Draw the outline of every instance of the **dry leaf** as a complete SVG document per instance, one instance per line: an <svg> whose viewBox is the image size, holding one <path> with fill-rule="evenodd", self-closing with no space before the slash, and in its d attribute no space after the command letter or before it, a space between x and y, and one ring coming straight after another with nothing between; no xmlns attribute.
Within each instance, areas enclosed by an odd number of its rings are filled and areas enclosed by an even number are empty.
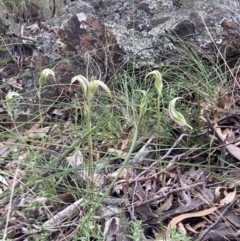
<svg viewBox="0 0 240 241"><path fill-rule="evenodd" d="M8 187L9 185L5 178L1 175L0 176L0 182L4 185Z"/></svg>
<svg viewBox="0 0 240 241"><path fill-rule="evenodd" d="M112 148L108 148L107 151L107 152L119 155L121 156L122 155L127 155L127 153L121 150L116 149Z"/></svg>
<svg viewBox="0 0 240 241"><path fill-rule="evenodd" d="M178 226L177 229L180 234L184 236L187 236L187 232L183 224L182 223L181 221L177 226Z"/></svg>
<svg viewBox="0 0 240 241"><path fill-rule="evenodd" d="M199 217L211 214L217 210L219 208L215 207L213 207L202 211L191 213L182 214L182 215L176 217L171 220L168 226L168 231L166 232L166 236L169 237L170 237L171 230L180 222L186 219L194 217Z"/></svg>
<svg viewBox="0 0 240 241"><path fill-rule="evenodd" d="M232 144L228 144L230 143L227 141L226 142L226 148L231 155L235 158L240 161L240 148L239 148L236 146ZM215 124L213 128L214 128L214 130L218 137L222 142L226 139L225 138L221 130L217 124Z"/></svg>
<svg viewBox="0 0 240 241"><path fill-rule="evenodd" d="M229 110L234 103L234 100L232 96L232 92L228 92L230 93L227 93L223 95L222 94L218 100L217 106L225 111L229 111Z"/></svg>
<svg viewBox="0 0 240 241"><path fill-rule="evenodd" d="M215 197L217 202L219 203L221 199L225 198L224 197L224 189L226 188L222 187L216 187L215 192Z"/></svg>
<svg viewBox="0 0 240 241"><path fill-rule="evenodd" d="M222 132L224 137L228 139L227 140L230 142L233 142L235 139L235 132L234 132L228 128L227 128Z"/></svg>
<svg viewBox="0 0 240 241"><path fill-rule="evenodd" d="M122 140L121 149L122 150L126 149L129 145L130 141L130 139L124 139L126 140Z"/></svg>
<svg viewBox="0 0 240 241"><path fill-rule="evenodd" d="M66 157L67 162L73 167L77 167L83 165L84 163L83 155L81 151L79 150L75 152L72 156Z"/></svg>
<svg viewBox="0 0 240 241"><path fill-rule="evenodd" d="M127 168L124 168L121 173L120 172L119 178L126 178L128 174L129 173ZM118 170L114 172L107 175L111 178L114 178L118 175L119 171L120 170Z"/></svg>
<svg viewBox="0 0 240 241"><path fill-rule="evenodd" d="M120 193L123 189L123 184L121 183L116 185L115 186L112 191L113 193L115 192L118 194L116 195L120 195Z"/></svg>
<svg viewBox="0 0 240 241"><path fill-rule="evenodd" d="M47 127L46 127L38 129L33 130L29 130L26 132L26 136L31 139L41 139L45 137L48 132L50 128L50 126L49 126Z"/></svg>
<svg viewBox="0 0 240 241"><path fill-rule="evenodd" d="M236 196L236 187L233 191L229 192L228 193L226 189L224 193L225 197L226 198L223 198L220 202L220 207L224 206L232 202Z"/></svg>
<svg viewBox="0 0 240 241"><path fill-rule="evenodd" d="M172 194L168 197L170 198L167 198L165 202L160 206L159 210L160 212L167 211L171 208L173 200L173 195Z"/></svg>

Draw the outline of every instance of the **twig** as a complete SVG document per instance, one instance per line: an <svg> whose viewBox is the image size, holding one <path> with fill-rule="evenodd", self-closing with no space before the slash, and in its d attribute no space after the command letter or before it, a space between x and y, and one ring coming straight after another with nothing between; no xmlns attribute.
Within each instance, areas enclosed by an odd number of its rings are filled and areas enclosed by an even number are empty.
<svg viewBox="0 0 240 241"><path fill-rule="evenodd" d="M147 148L152 141L154 137L154 135L152 135L148 140L137 153L134 157L134 158L130 160L130 164L134 164L138 162L139 162L139 159L140 161L145 153L146 155L146 152Z"/></svg>
<svg viewBox="0 0 240 241"><path fill-rule="evenodd" d="M68 218L72 215L73 215L78 209L80 213L79 206L83 201L82 197L81 199L80 199L76 201L72 204L61 211L54 216L43 224L43 227L46 228L51 228L58 227L56 226L64 220Z"/></svg>
<svg viewBox="0 0 240 241"><path fill-rule="evenodd" d="M204 183L206 181L204 180L205 181L200 181L191 185L187 186L188 187L179 188L172 190L167 193L165 193L157 197L150 199L139 204L135 205L135 207L138 207L150 204L163 198L165 198L170 195L180 191L184 191L191 188L199 185Z"/></svg>
<svg viewBox="0 0 240 241"><path fill-rule="evenodd" d="M211 230L212 229L218 224L230 208L233 207L238 199L239 198L234 198L236 199L231 202L233 203L231 203L225 208L216 221L205 230L197 240L198 241L202 241L204 238Z"/></svg>
<svg viewBox="0 0 240 241"><path fill-rule="evenodd" d="M200 136L206 134L206 130L205 132L195 135L193 135L185 134L185 133L180 135L180 136L174 143L164 156L162 156L161 160L164 160L168 158L168 157L176 146L178 145L183 138L187 136L188 137L195 137ZM153 163L147 168L149 169L145 170L138 175L135 179L139 178L144 175L150 170L151 170L152 167L156 166L159 162L157 161Z"/></svg>

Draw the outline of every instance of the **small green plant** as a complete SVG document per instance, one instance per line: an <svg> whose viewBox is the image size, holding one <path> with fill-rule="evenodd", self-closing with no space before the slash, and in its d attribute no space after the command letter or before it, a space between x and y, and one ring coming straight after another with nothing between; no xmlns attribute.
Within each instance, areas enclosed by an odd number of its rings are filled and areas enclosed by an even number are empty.
<svg viewBox="0 0 240 241"><path fill-rule="evenodd" d="M107 85L102 82L103 81L98 80L94 80L90 82L87 78L81 75L77 75L71 79L71 84L72 84L77 81L79 82L81 88L86 101L85 105L86 105L87 126L88 136L89 159L88 162L88 188L93 191L94 186L93 185L93 158L92 137L92 133L91 135L92 127L91 121L92 103L93 97L96 93L100 85L107 93L111 98L111 92Z"/></svg>
<svg viewBox="0 0 240 241"><path fill-rule="evenodd" d="M145 237L143 233L142 225L142 221L140 220L136 220L138 221L131 221L130 224L131 233L130 238L135 241L141 241L145 239Z"/></svg>
<svg viewBox="0 0 240 241"><path fill-rule="evenodd" d="M41 73L39 79L39 89L37 89L37 91L39 102L39 111L40 119L40 123L43 123L43 119L42 112L40 106L41 108L41 95L43 86L45 85L49 77L52 76L55 81L55 72L51 69L44 69Z"/></svg>
<svg viewBox="0 0 240 241"><path fill-rule="evenodd" d="M138 126L140 123L141 119L144 115L146 111L147 105L147 92L143 90L135 90L137 91L143 94L142 95L142 96L139 109Z"/></svg>
<svg viewBox="0 0 240 241"><path fill-rule="evenodd" d="M161 139L160 141L161 125L161 115L160 104L161 100L160 100L162 96L163 85L162 78L162 74L157 70L156 70L149 72L145 77L145 82L147 78L152 75L155 77L155 81L154 84L157 91L158 96L157 99L157 139L160 146Z"/></svg>
<svg viewBox="0 0 240 241"><path fill-rule="evenodd" d="M171 230L171 235L169 239L167 240L170 241L189 241L192 239L189 237L187 237L183 235L178 232L176 226Z"/></svg>

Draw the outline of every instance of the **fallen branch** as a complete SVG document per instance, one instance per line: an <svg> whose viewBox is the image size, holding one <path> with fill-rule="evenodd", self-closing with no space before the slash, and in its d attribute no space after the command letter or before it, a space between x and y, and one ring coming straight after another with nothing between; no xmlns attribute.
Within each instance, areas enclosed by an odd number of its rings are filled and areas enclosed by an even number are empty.
<svg viewBox="0 0 240 241"><path fill-rule="evenodd" d="M68 218L77 211L81 212L80 211L78 205L82 203L83 199L79 199L69 206L64 209L60 212L55 215L50 219L43 224L43 227L47 229L56 227L59 223Z"/></svg>

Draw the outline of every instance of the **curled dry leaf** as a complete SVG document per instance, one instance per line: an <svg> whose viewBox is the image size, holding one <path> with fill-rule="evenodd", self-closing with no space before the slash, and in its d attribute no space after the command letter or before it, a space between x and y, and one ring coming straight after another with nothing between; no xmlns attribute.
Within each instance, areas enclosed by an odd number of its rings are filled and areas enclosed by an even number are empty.
<svg viewBox="0 0 240 241"><path fill-rule="evenodd" d="M236 188L233 189L235 190L228 192L226 189L224 192L225 197L221 200L220 201L220 207L225 206L233 201L236 196Z"/></svg>
<svg viewBox="0 0 240 241"><path fill-rule="evenodd" d="M126 178L129 172L130 171L126 168L124 169L123 169L119 176L119 178ZM114 178L118 175L119 171L120 170L118 170L114 172L107 175L111 178Z"/></svg>
<svg viewBox="0 0 240 241"><path fill-rule="evenodd" d="M107 152L112 154L116 154L120 156L121 155L127 155L127 152L124 152L124 151L112 148L108 148L107 151Z"/></svg>
<svg viewBox="0 0 240 241"><path fill-rule="evenodd" d="M166 237L170 237L171 230L180 222L186 219L194 217L199 217L211 214L217 210L219 208L215 207L211 207L213 208L206 209L202 211L192 213L188 213L180 215L172 219L168 225L168 229L166 233Z"/></svg>
<svg viewBox="0 0 240 241"><path fill-rule="evenodd" d="M77 167L83 165L84 163L84 158L82 152L80 150L76 150L78 151L74 152L72 156L66 157L66 161L73 167Z"/></svg>
<svg viewBox="0 0 240 241"><path fill-rule="evenodd" d="M5 178L1 175L0 176L0 183L1 183L6 186L10 186L9 185Z"/></svg>
<svg viewBox="0 0 240 241"><path fill-rule="evenodd" d="M41 139L45 137L49 131L50 127L49 125L48 127L44 127L39 129L31 130L30 130L26 132L26 136L31 139Z"/></svg>

